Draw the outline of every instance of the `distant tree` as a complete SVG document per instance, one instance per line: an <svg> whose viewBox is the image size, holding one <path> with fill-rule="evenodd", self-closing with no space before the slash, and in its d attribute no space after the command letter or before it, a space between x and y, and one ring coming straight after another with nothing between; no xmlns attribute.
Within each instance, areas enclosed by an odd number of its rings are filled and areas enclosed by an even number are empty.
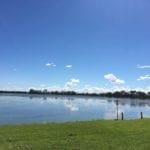
<svg viewBox="0 0 150 150"><path fill-rule="evenodd" d="M137 93L136 91L137 97L144 99L146 98L146 93L139 91Z"/></svg>
<svg viewBox="0 0 150 150"><path fill-rule="evenodd" d="M29 94L42 94L42 91L40 90L30 89L29 92Z"/></svg>
<svg viewBox="0 0 150 150"><path fill-rule="evenodd" d="M48 94L49 93L47 89L44 89L43 92L43 94Z"/></svg>

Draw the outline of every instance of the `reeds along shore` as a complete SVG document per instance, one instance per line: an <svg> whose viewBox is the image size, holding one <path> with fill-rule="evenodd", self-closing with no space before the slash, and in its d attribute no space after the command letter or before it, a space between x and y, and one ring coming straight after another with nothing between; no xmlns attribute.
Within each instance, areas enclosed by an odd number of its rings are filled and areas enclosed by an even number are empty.
<svg viewBox="0 0 150 150"><path fill-rule="evenodd" d="M20 94L38 94L53 95L74 95L89 96L96 96L105 97L124 98L133 98L146 99L150 99L150 92L134 91L117 91L113 92L99 93L80 93L73 91L48 91L47 89L43 90L39 90L31 89L28 91L0 91L0 93L5 93Z"/></svg>

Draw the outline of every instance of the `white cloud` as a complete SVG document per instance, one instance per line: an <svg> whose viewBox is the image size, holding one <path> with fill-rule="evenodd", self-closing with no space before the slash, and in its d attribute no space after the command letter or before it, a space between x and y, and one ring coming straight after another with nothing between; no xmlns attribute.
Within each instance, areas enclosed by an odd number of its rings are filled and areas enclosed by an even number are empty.
<svg viewBox="0 0 150 150"><path fill-rule="evenodd" d="M112 73L104 75L104 78L113 83L118 84L124 84L125 82L125 81L118 78L114 75Z"/></svg>
<svg viewBox="0 0 150 150"><path fill-rule="evenodd" d="M9 91L26 91L26 88L20 87L16 85L11 84L13 83L7 83L9 84L4 87L0 87L0 90Z"/></svg>
<svg viewBox="0 0 150 150"><path fill-rule="evenodd" d="M69 81L64 84L64 86L57 85L47 86L43 84L40 85L35 87L29 87L28 90L31 89L42 90L47 89L49 91L61 91L59 92L64 91L76 91L75 87L77 87L80 82L80 80L79 79L75 79L73 78L69 80Z"/></svg>
<svg viewBox="0 0 150 150"><path fill-rule="evenodd" d="M114 85L110 87L104 86L99 86L85 85L85 86L77 91L80 93L98 93L96 94L103 93L111 92L120 91L127 91L127 92L131 90L134 90L132 89L130 87L118 85ZM137 89L133 89L135 90Z"/></svg>
<svg viewBox="0 0 150 150"><path fill-rule="evenodd" d="M71 81L72 82L77 84L81 82L79 81L81 80L72 78Z"/></svg>
<svg viewBox="0 0 150 150"><path fill-rule="evenodd" d="M72 90L81 82L79 81L81 80L77 79L72 78L72 79L69 80L71 81L66 82L64 86L64 90Z"/></svg>
<svg viewBox="0 0 150 150"><path fill-rule="evenodd" d="M150 75L144 75L146 76L141 76L137 79L138 81L143 80L150 80Z"/></svg>
<svg viewBox="0 0 150 150"><path fill-rule="evenodd" d="M110 91L108 89L104 87L100 87L88 85L85 85L85 86L77 92L82 93L95 93L99 94L100 93L104 93Z"/></svg>
<svg viewBox="0 0 150 150"><path fill-rule="evenodd" d="M137 65L137 68L144 69L150 69L150 65L146 65L140 66L142 65Z"/></svg>
<svg viewBox="0 0 150 150"><path fill-rule="evenodd" d="M149 92L150 90L150 86L142 87L132 87L116 85L112 86L113 87L99 86L85 85L85 86L78 88L76 88L80 82L75 82L75 83L73 82L72 84L71 80L67 82L66 82L64 86L57 85L41 87L40 85L36 87L30 87L23 90L35 89L38 90L42 90L47 89L49 91L60 91L58 92L65 91L72 91L72 90L79 93L98 93L96 94L102 93L113 92L120 91L124 91L128 92L132 90L135 91ZM10 85L8 89L8 87L4 88L1 88L1 90L19 90L19 88L20 87L13 89L15 88L11 86ZM23 89L20 88L22 91ZM77 80L79 79L74 79Z"/></svg>
<svg viewBox="0 0 150 150"><path fill-rule="evenodd" d="M55 67L57 66L53 63L46 63L45 65L48 67Z"/></svg>
<svg viewBox="0 0 150 150"><path fill-rule="evenodd" d="M61 87L58 85L53 85L55 86L50 86L46 88L48 91L62 91L62 87Z"/></svg>
<svg viewBox="0 0 150 150"><path fill-rule="evenodd" d="M62 91L62 87L61 87L57 85L49 86L44 85L41 85L37 86L32 86L28 87L27 91L28 90L33 89L38 90L42 90L47 89L49 91Z"/></svg>
<svg viewBox="0 0 150 150"><path fill-rule="evenodd" d="M72 65L66 65L65 67L70 69L71 67L72 69Z"/></svg>

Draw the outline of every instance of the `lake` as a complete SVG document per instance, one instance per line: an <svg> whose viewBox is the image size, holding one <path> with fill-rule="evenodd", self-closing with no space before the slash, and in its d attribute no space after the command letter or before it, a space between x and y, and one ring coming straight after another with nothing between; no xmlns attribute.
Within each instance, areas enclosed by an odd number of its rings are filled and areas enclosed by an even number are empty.
<svg viewBox="0 0 150 150"><path fill-rule="evenodd" d="M124 119L135 119L140 118L140 112L143 112L144 117L146 118L150 117L150 100L129 99L123 98L125 99L107 98L98 97L82 96L49 96L29 95L25 95L5 94L0 94L0 124L21 124L36 123L59 122L73 121L90 120L105 119L109 119L113 120L116 119L117 113L117 106L118 110L119 120L121 117L121 112L124 112ZM118 101L118 106L116 105L116 101Z"/></svg>

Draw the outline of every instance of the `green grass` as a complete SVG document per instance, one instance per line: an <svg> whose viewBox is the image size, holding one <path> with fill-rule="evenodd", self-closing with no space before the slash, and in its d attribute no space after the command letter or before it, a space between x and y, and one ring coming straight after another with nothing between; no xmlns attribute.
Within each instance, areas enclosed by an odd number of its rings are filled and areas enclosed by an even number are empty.
<svg viewBox="0 0 150 150"><path fill-rule="evenodd" d="M3 126L0 126L0 150L80 150L78 149L85 150L150 150L150 119L145 119L143 120L119 121L90 121L86 122L64 123L37 124L25 125Z"/></svg>

